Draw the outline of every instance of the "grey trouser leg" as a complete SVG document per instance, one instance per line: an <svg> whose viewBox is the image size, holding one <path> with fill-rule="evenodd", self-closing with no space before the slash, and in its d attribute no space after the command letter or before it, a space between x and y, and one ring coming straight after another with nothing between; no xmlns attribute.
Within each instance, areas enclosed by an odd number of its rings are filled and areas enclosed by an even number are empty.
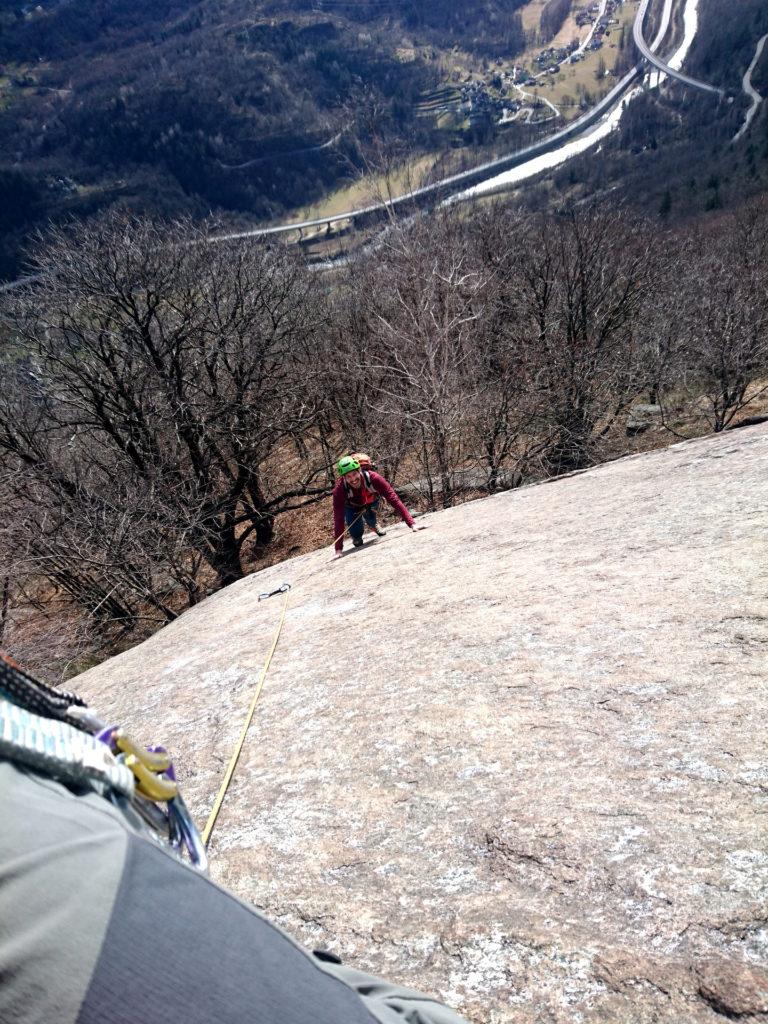
<svg viewBox="0 0 768 1024"><path fill-rule="evenodd" d="M0 759L0 979L0 1021L18 1024L371 1024L463 1024L456 1014L428 997L337 964L321 962L269 921L153 842L130 829L119 809L93 793L78 793Z"/></svg>

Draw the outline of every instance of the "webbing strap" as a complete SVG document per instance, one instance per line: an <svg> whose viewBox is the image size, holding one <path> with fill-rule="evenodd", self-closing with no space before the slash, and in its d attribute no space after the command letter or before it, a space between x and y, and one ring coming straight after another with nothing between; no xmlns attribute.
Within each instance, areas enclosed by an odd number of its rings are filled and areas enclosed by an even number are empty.
<svg viewBox="0 0 768 1024"><path fill-rule="evenodd" d="M87 730L88 726L83 720L85 702L78 696L68 691L54 689L31 676L6 654L0 651L0 696L35 714L65 722L76 728Z"/></svg>
<svg viewBox="0 0 768 1024"><path fill-rule="evenodd" d="M98 789L114 789L132 798L134 791L134 778L129 768L118 762L105 744L90 735L63 722L41 716L0 698L0 756L25 765L63 782Z"/></svg>

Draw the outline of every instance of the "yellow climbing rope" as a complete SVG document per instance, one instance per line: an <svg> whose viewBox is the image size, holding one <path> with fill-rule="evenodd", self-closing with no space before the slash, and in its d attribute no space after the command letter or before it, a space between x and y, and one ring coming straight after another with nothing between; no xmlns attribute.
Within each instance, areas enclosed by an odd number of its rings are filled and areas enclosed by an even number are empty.
<svg viewBox="0 0 768 1024"><path fill-rule="evenodd" d="M256 688L237 743L202 834L203 845L207 846L216 821L236 768L253 715L263 687L264 682L280 637L286 612L290 590L286 590L280 617L269 652L257 680ZM334 540L334 546L339 539L344 536L355 522L363 515L362 511Z"/></svg>
<svg viewBox="0 0 768 1024"><path fill-rule="evenodd" d="M260 696L267 673L281 634L290 592L286 591L280 617L269 652L262 668L257 682L256 689L236 746L207 822L202 834L203 843L207 846L214 826L235 770L258 701Z"/></svg>

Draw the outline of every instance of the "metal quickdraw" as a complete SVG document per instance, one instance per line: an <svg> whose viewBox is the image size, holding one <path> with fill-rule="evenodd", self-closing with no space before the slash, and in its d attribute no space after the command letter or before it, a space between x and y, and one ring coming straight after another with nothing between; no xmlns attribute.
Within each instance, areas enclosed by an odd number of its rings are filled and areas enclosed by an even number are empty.
<svg viewBox="0 0 768 1024"><path fill-rule="evenodd" d="M268 598L275 595L283 593L287 593L291 588L291 584L285 583L276 589L270 592L265 592L260 594L258 600L260 601Z"/></svg>
<svg viewBox="0 0 768 1024"><path fill-rule="evenodd" d="M120 728L108 727L99 734L99 739L117 754L117 759L134 775L136 796L132 806L147 823L161 833L175 852L186 850L190 860L195 867L204 872L208 870L208 859L204 844L187 808L179 790L172 761L166 749L161 746L145 748L136 743ZM162 803L166 803L165 813L158 807Z"/></svg>

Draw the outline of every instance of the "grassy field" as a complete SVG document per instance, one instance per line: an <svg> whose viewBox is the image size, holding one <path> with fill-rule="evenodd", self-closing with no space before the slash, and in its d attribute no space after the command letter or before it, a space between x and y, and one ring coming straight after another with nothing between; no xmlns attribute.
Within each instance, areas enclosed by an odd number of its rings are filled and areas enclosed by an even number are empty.
<svg viewBox="0 0 768 1024"><path fill-rule="evenodd" d="M598 51L589 51L582 62L572 65L563 65L559 75L544 77L538 87L525 87L528 92L545 97L561 109L566 121L575 118L580 112L578 104L584 92L588 92L596 101L608 92L615 82L611 74L598 80L596 74L602 62L611 73L619 57L618 43L622 26L630 32L639 4L639 0L627 0L615 15L621 24L612 27L603 47ZM470 79L487 81L490 77L489 71L482 68L482 62L466 53L455 51L441 56L440 65L445 79L455 84ZM591 26L576 27L575 13L568 18L550 46L563 47L575 39L582 42L589 33ZM532 35L537 31L542 10L546 0L531 0L520 11L524 27ZM537 69L533 59L542 51L543 45L537 42L513 60L505 61L499 70L508 71L515 65L522 65L534 74ZM575 5L575 11L586 5L585 1Z"/></svg>
<svg viewBox="0 0 768 1024"><path fill-rule="evenodd" d="M385 199L401 195L421 185L441 154L437 153L425 156L421 156L396 168L388 175L366 175L341 188L330 194L321 202L304 207L293 214L291 220L315 219L327 216L332 216Z"/></svg>
<svg viewBox="0 0 768 1024"><path fill-rule="evenodd" d="M639 4L639 0L627 0L616 14L620 24L611 27L610 33L600 51L589 51L584 60L574 65L564 64L557 75L547 76L541 80L542 84L535 87L526 86L526 91L545 97L561 109L563 116L568 120L580 113L576 107L570 107L563 101L569 98L577 102L585 90L595 101L607 93L615 83L615 79L611 73L598 80L596 74L602 60L607 71L612 72L618 60L621 29L625 27L625 33L630 32Z"/></svg>
<svg viewBox="0 0 768 1024"><path fill-rule="evenodd" d="M589 26L579 28L576 24L574 14L570 14L555 38L548 44L557 47L564 47L573 39L583 40L589 30ZM541 13L548 0L531 0L520 11L524 29L528 33L533 34L538 31ZM540 44L536 44L523 57L523 62L526 57L533 57L542 48Z"/></svg>

